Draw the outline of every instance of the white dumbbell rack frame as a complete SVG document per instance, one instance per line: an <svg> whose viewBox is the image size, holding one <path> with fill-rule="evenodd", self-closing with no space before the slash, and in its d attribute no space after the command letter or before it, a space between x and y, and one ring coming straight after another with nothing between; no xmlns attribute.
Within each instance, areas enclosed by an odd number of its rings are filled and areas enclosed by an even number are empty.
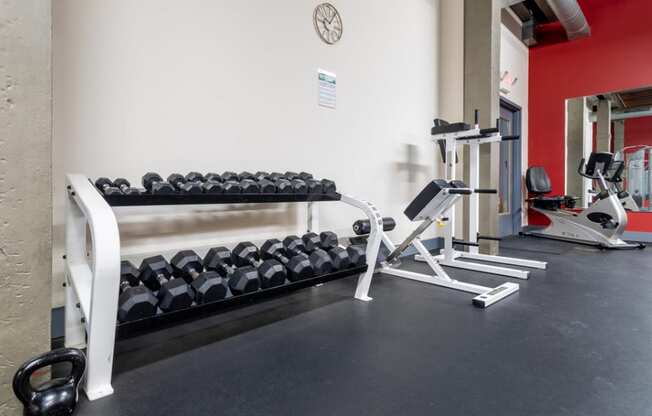
<svg viewBox="0 0 652 416"><path fill-rule="evenodd" d="M67 190L65 241L66 245L65 262L65 347L86 348L87 368L83 388L90 401L113 394L111 383L115 342L116 340L121 252L118 224L112 207L84 174L68 174L66 180ZM371 300L368 294L381 241L382 217L372 204L347 195L332 199L316 199L312 197L275 194L267 200L260 197L230 196L224 195L222 202L218 202L221 196L199 195L213 202L195 202L195 204L210 203L237 203L302 202L307 204L307 231L318 231L318 210L316 201L339 201L361 209L370 221L371 229L368 239L366 253L368 267L333 273L338 278L360 273L354 297L365 302ZM172 205L157 200L156 195L145 195L153 203L129 204L123 205ZM180 202L187 196L175 195L162 197ZM121 196L128 201L131 196ZM316 277L314 284L319 283Z"/></svg>
<svg viewBox="0 0 652 416"><path fill-rule="evenodd" d="M517 258L484 254L478 253L477 238L479 230L479 194L475 192L469 196L469 208L468 235L465 240L474 245L469 246L467 252L455 250L454 245L455 211L451 209L447 215L449 219L446 223L444 233L444 248L441 255L435 257L441 265L520 279L528 279L530 271L492 265L477 263L470 261L460 261L461 259L472 260L537 269L547 269L547 262ZM440 139L445 141L445 175L447 181L456 180L455 165L457 158L457 145L469 145L469 188L478 190L480 179L480 144L499 142L504 139L496 129L481 130L476 123L471 129L432 135L432 140L437 146ZM414 258L419 261L427 261L422 255L418 255Z"/></svg>

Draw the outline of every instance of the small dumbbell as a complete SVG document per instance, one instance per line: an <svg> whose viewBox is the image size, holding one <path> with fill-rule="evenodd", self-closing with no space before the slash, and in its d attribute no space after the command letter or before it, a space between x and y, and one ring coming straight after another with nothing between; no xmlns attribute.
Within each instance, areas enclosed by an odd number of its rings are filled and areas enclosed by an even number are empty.
<svg viewBox="0 0 652 416"><path fill-rule="evenodd" d="M220 174L212 172L210 172L203 176L208 182L222 182L223 180Z"/></svg>
<svg viewBox="0 0 652 416"><path fill-rule="evenodd" d="M261 283L261 288L265 289L270 287L279 286L285 283L287 275L285 267L278 260L261 260L257 247L250 242L240 242L232 251L235 264L240 267L248 266L252 266L256 268L260 277Z"/></svg>
<svg viewBox="0 0 652 416"><path fill-rule="evenodd" d="M255 193L259 193L261 192L261 188L258 182L257 182L253 179L244 179L240 181L240 185L242 193L250 194Z"/></svg>
<svg viewBox="0 0 652 416"><path fill-rule="evenodd" d="M161 176L156 173L152 172L148 172L143 176L142 181L143 187L153 194L175 194L177 193L174 187L169 183L164 181Z"/></svg>
<svg viewBox="0 0 652 416"><path fill-rule="evenodd" d="M200 184L196 182L188 182L185 177L177 173L174 173L168 176L167 181L171 184L178 190L182 193L187 194L199 194L203 192L203 190Z"/></svg>
<svg viewBox="0 0 652 416"><path fill-rule="evenodd" d="M183 309L190 307L193 302L194 294L189 286L183 279L177 278L173 278L173 270L171 266L163 256L159 255L150 257L143 260L139 269L141 281L152 291L158 291L157 296L159 303L159 307L162 311L167 312Z"/></svg>
<svg viewBox="0 0 652 416"><path fill-rule="evenodd" d="M332 181L328 179L322 179L321 181L323 193L335 193L337 189L336 186L335 182Z"/></svg>
<svg viewBox="0 0 652 416"><path fill-rule="evenodd" d="M302 253L307 255L313 267L317 276L332 272L334 268L333 262L330 255L325 251L319 248L315 249L309 253L301 238L295 235L287 236L283 241L283 244L288 253L292 255L297 255Z"/></svg>
<svg viewBox="0 0 652 416"><path fill-rule="evenodd" d="M222 182L231 181L237 181L239 180L238 175L234 172L229 171L225 171L221 176Z"/></svg>
<svg viewBox="0 0 652 416"><path fill-rule="evenodd" d="M111 182L109 178L101 177L95 181L95 186L105 195L114 195L122 193L119 188L115 187L113 182Z"/></svg>
<svg viewBox="0 0 652 416"><path fill-rule="evenodd" d="M188 182L202 183L206 181L206 178L201 173L192 171L194 172L190 172L185 176L185 180Z"/></svg>
<svg viewBox="0 0 652 416"><path fill-rule="evenodd" d="M139 195L144 193L145 191L141 189L135 187L131 187L130 182L124 178L116 178L113 182L115 186L119 188L123 194L128 195Z"/></svg>
<svg viewBox="0 0 652 416"><path fill-rule="evenodd" d="M288 271L288 280L293 281L301 280L313 277L315 274L314 270L307 255L303 254L294 255L288 258L284 245L279 239L268 239L261 247L260 252L263 258L276 260L282 263Z"/></svg>
<svg viewBox="0 0 652 416"><path fill-rule="evenodd" d="M336 270L341 270L351 267L351 262L347 250L339 246L337 234L329 231L323 232L318 235L312 232L306 233L301 237L307 252L311 252L317 249L321 249L325 251L330 255L333 265Z"/></svg>
<svg viewBox="0 0 652 416"><path fill-rule="evenodd" d="M118 300L118 321L123 322L147 318L156 315L158 300L148 288L140 284L139 271L130 261L122 261L121 266L120 285L119 283L120 293Z"/></svg>
<svg viewBox="0 0 652 416"><path fill-rule="evenodd" d="M228 292L226 282L216 271L204 271L202 260L193 250L181 250L171 259L171 264L176 275L182 277L190 286L193 289L195 302L199 304L220 300L225 298Z"/></svg>
<svg viewBox="0 0 652 416"><path fill-rule="evenodd" d="M257 180L256 179L255 175L247 171L244 171L238 174L238 179L241 181L246 179L255 180Z"/></svg>
<svg viewBox="0 0 652 416"><path fill-rule="evenodd" d="M204 266L206 270L218 272L221 276L229 278L228 283L230 290L233 295L239 295L247 293L255 292L261 288L261 281L257 269L251 266L247 266L238 268L234 267L233 258L232 253L225 247L214 247L209 250L204 259Z"/></svg>
<svg viewBox="0 0 652 416"><path fill-rule="evenodd" d="M260 181L264 179L267 180L269 180L269 173L264 171L258 171L254 174L254 178L258 181Z"/></svg>

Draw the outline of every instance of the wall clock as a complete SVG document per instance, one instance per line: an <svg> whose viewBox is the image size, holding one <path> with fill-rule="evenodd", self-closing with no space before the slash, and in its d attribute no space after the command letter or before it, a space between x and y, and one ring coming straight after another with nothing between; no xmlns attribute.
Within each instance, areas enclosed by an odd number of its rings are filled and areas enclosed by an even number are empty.
<svg viewBox="0 0 652 416"><path fill-rule="evenodd" d="M315 29L322 41L328 44L334 44L341 39L343 31L343 26L341 16L335 7L329 3L321 3L315 9L313 15L313 21Z"/></svg>

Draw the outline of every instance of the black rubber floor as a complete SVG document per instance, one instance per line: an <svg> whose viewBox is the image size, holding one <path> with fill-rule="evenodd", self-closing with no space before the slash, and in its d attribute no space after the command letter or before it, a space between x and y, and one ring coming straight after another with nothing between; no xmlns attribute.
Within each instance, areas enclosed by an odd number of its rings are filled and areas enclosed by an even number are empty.
<svg viewBox="0 0 652 416"><path fill-rule="evenodd" d="M371 287L372 303L353 300L355 277L295 293L289 297L118 344L115 362L114 395L91 403L81 402L79 415L382 415L547 416L570 415L652 415L652 247L642 251L601 251L588 247L532 238L519 238L503 242L503 254L550 261L548 271L534 271L529 281L521 281L521 292L484 310L471 307L472 295L378 274ZM447 268L454 278L494 286L508 279ZM403 267L417 271L427 271L423 265L405 261Z"/></svg>

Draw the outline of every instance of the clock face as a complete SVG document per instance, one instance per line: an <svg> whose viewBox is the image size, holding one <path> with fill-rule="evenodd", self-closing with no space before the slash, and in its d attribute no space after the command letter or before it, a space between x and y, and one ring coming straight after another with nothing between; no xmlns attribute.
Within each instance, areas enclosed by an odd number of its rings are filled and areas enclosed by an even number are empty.
<svg viewBox="0 0 652 416"><path fill-rule="evenodd" d="M341 16L335 7L329 3L322 3L315 8L313 16L313 21L315 29L322 40L328 44L333 44L340 40L343 30L343 26Z"/></svg>

